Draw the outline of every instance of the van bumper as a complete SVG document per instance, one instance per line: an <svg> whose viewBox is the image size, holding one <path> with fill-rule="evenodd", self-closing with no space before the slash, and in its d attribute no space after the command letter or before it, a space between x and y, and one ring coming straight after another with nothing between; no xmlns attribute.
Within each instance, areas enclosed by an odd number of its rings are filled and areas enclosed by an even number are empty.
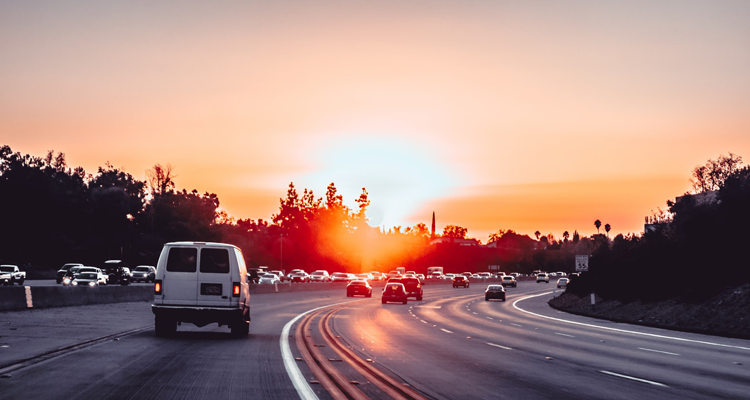
<svg viewBox="0 0 750 400"><path fill-rule="evenodd" d="M152 311L156 317L171 319L180 322L192 323L200 327L212 323L217 323L220 325L232 325L244 321L250 321L249 308L245 307L199 307L179 306L157 305L152 305Z"/></svg>

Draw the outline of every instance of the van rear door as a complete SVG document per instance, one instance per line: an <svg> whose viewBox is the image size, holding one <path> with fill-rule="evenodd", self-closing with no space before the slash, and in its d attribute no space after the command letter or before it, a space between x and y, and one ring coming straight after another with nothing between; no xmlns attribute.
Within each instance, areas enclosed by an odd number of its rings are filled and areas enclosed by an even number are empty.
<svg viewBox="0 0 750 400"><path fill-rule="evenodd" d="M197 271L198 249L195 247L171 247L165 247L164 251L168 251L166 268L163 277L163 291L170 305L196 305L197 295Z"/></svg>
<svg viewBox="0 0 750 400"><path fill-rule="evenodd" d="M230 257L229 248L220 248L202 247L200 253L198 277L197 298L200 305L207 306L230 306L238 304L239 300L238 298L233 301L232 291L233 289L233 280L231 271L233 270L230 265L232 257Z"/></svg>

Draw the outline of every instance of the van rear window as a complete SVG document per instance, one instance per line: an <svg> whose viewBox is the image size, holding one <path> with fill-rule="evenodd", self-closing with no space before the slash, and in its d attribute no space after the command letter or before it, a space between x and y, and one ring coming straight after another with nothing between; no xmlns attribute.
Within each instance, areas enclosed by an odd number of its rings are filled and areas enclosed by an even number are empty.
<svg viewBox="0 0 750 400"><path fill-rule="evenodd" d="M184 248L174 247L169 249L169 254L167 262L167 271L174 272L195 272L197 263L197 248Z"/></svg>
<svg viewBox="0 0 750 400"><path fill-rule="evenodd" d="M201 252L200 272L205 273L229 273L229 252L225 249L216 249L204 248Z"/></svg>

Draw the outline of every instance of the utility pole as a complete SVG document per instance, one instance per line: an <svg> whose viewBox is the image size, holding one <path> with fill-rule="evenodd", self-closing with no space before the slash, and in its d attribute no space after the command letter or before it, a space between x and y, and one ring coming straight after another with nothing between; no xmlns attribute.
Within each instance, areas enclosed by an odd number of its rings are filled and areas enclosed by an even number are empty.
<svg viewBox="0 0 750 400"><path fill-rule="evenodd" d="M435 227L436 223L435 218L435 214L434 210L432 216L431 235L431 240L434 240L435 238Z"/></svg>

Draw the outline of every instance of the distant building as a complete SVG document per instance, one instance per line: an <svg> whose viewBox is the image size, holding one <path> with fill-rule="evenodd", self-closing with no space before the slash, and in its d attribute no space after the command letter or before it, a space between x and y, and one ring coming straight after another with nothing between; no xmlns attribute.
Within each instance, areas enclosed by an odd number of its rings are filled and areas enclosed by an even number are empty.
<svg viewBox="0 0 750 400"><path fill-rule="evenodd" d="M460 246L479 246L480 244L478 240L474 239L464 239L448 237L439 237L430 241L430 245L443 244L456 244Z"/></svg>
<svg viewBox="0 0 750 400"><path fill-rule="evenodd" d="M716 203L719 201L718 196L719 190L715 190L713 191L709 191L693 194L686 194L675 198L675 205L687 199L692 199L696 205L707 205ZM671 216L664 218L653 216L645 216L644 233L655 232L660 229L671 223Z"/></svg>
<svg viewBox="0 0 750 400"><path fill-rule="evenodd" d="M686 194L675 198L675 203L678 203L684 199L689 198L694 199L696 205L704 205L718 202L718 190L713 191L708 191L695 194Z"/></svg>

